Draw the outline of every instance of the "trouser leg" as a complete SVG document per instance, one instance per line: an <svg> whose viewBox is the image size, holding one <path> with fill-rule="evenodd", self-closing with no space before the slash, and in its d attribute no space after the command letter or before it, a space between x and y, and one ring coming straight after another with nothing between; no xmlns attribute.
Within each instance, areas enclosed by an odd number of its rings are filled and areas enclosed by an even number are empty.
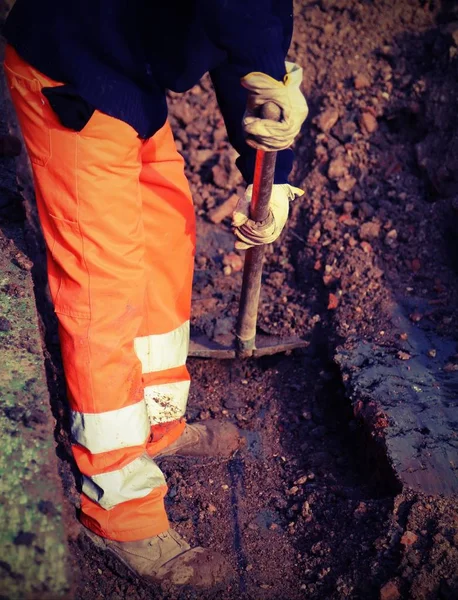
<svg viewBox="0 0 458 600"><path fill-rule="evenodd" d="M165 292L161 300L169 321L154 309L155 283L147 279L152 272L166 291L166 277L153 267L154 247L148 252L144 219L150 224L155 218L152 211L145 218L141 180L144 167L142 152L148 148L128 125L97 112L81 133L70 132L60 125L40 91L43 86L58 85L25 63L9 48L6 60L6 70L13 98L33 167L38 208L48 251L48 272L51 295L58 318L62 352L72 418L73 451L77 465L83 475L82 522L101 535L123 541L145 538L162 532L169 527L163 503L166 488L164 476L145 450L151 433L145 394L153 387L152 402L162 404L156 388L164 384L188 385L182 358L189 314L177 295L168 300ZM180 364L175 365L160 361L163 338L152 338L173 333L168 342L180 348ZM181 432L176 420L184 410L183 394L179 411L173 412L173 420L155 422L155 427L169 427L170 443ZM175 229L176 249L180 246L180 232L189 245L192 238L184 227ZM171 207L175 203L173 187L169 185ZM155 185L167 191L167 185L158 180ZM189 282L189 261L183 279ZM178 163L177 178L182 177L182 165ZM181 276L178 272L171 277L180 282ZM180 313L172 318L174 304Z"/></svg>
<svg viewBox="0 0 458 600"><path fill-rule="evenodd" d="M144 314L139 336L135 341L135 347L142 364L144 394L151 426L151 436L148 450L152 455L173 442L184 429L183 416L185 412L189 389L190 378L185 364L189 345L189 327L193 265L195 249L195 219L190 190L185 176L183 159L176 149L170 127L167 123L154 137L146 142L142 150L142 166L140 181L145 233L145 262L146 278Z"/></svg>

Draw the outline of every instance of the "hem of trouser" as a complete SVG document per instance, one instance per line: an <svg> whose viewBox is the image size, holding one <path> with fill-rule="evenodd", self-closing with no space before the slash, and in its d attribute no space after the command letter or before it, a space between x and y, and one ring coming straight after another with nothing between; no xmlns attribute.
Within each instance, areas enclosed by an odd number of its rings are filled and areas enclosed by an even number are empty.
<svg viewBox="0 0 458 600"><path fill-rule="evenodd" d="M150 528L146 527L141 527L137 529L121 530L123 531L110 530L109 534L105 531L93 526L93 522L87 522L83 515L80 518L81 523L88 529L101 537L114 541L123 542L138 541L157 536L167 531L170 527L170 526L167 516L164 517L164 521L161 526L155 525Z"/></svg>
<svg viewBox="0 0 458 600"><path fill-rule="evenodd" d="M137 527L115 528L111 527L108 519L105 527L100 524L97 520L97 514L93 516L86 514L82 509L79 515L79 520L85 527L101 537L115 541L123 542L143 540L161 534L168 530L170 526L165 509L163 499L167 491L167 486L161 486L161 488L156 488L155 492L161 492L160 498L157 498L157 504L152 513L150 518L143 513L138 519L143 523ZM124 504L124 509L132 511L131 500L117 506L118 511ZM106 511L102 507L97 507L98 510L104 511L100 514L109 515L110 511ZM96 503L88 499L83 493L82 497L92 505Z"/></svg>

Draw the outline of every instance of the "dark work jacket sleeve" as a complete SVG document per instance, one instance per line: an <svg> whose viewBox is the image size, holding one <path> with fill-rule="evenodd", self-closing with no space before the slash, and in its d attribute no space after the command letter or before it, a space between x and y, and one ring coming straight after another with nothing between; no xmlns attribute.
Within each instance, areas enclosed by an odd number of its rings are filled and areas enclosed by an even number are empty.
<svg viewBox="0 0 458 600"><path fill-rule="evenodd" d="M230 143L240 155L235 162L247 184L252 183L253 179L256 151L246 144L242 126L242 120L246 105L247 91L240 84L240 69L230 63L226 63L213 70L210 73L217 97L218 102L224 119ZM294 155L290 149L278 152L275 175L275 183L287 183L292 167Z"/></svg>
<svg viewBox="0 0 458 600"><path fill-rule="evenodd" d="M199 5L203 15L207 34L214 44L224 50L227 56L227 60L213 69L210 73L225 122L230 142L241 156L237 160L237 165L247 183L252 183L254 169L255 151L246 144L242 128L242 120L246 104L247 93L240 83L240 78L251 72L256 71L265 73L278 80L282 80L285 74L285 59L291 39L293 25L292 0L199 0ZM290 149L278 153L275 183L286 183L292 167L293 154Z"/></svg>

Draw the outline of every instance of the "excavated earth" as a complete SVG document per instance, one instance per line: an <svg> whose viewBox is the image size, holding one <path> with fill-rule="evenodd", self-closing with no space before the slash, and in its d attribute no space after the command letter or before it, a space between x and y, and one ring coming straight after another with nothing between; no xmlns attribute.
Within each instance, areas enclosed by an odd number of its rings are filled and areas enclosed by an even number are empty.
<svg viewBox="0 0 458 600"><path fill-rule="evenodd" d="M453 489L458 460L456 432L458 351L456 340L458 318L458 10L454 3L415 0L363 2L352 0L296 1L296 27L289 57L304 66L304 89L311 112L296 145L296 162L291 181L305 190L304 198L295 202L287 232L267 252L259 321L260 330L273 336L300 335L309 346L290 355L244 361L189 360L193 383L188 411L189 420L230 419L243 430L247 447L230 461L167 459L160 463L169 481L168 512L173 526L191 542L223 551L233 567L233 577L223 588L210 592L165 590L143 583L94 549L82 533L74 513L78 503L65 425L64 388L54 321L46 294L41 248L29 213L28 238L35 265L37 300L42 320L63 484L70 509L67 526L73 565L75 596L80 600L133 600L185 598L257 599L381 599L450 600L458 598L458 499ZM234 252L229 216L215 224L215 209L243 188L208 77L184 95L169 94L170 117L194 195L198 225L198 243L192 317L193 332L217 338L232 333L241 279L241 255ZM431 372L439 368L454 392L447 395L447 410L454 410L454 423L440 439L446 446L452 493L442 495L407 485L386 452L389 411L375 411L369 420L361 417L353 386L355 346L361 342L409 368L414 339L423 334L435 344L426 348ZM393 305L402 312L402 320L393 325ZM444 355L440 368L433 360Z"/></svg>

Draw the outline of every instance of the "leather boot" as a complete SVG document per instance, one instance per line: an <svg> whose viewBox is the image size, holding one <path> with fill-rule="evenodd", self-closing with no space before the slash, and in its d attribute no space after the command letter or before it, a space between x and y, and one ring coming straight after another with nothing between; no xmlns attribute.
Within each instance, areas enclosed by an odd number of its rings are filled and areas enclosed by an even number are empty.
<svg viewBox="0 0 458 600"><path fill-rule="evenodd" d="M134 575L152 583L161 584L171 584L177 586L191 586L199 588L211 588L224 581L229 574L230 568L223 556L216 552L200 547L191 548L187 542L175 531L169 528L166 532L144 540L127 542L120 542L106 539L87 529L86 534L98 548L113 555L127 567Z"/></svg>
<svg viewBox="0 0 458 600"><path fill-rule="evenodd" d="M229 457L237 450L241 447L243 439L237 427L228 422L222 422L214 420L207 420L205 423L187 424L181 436L174 442L153 456L154 459L170 456L195 457Z"/></svg>

